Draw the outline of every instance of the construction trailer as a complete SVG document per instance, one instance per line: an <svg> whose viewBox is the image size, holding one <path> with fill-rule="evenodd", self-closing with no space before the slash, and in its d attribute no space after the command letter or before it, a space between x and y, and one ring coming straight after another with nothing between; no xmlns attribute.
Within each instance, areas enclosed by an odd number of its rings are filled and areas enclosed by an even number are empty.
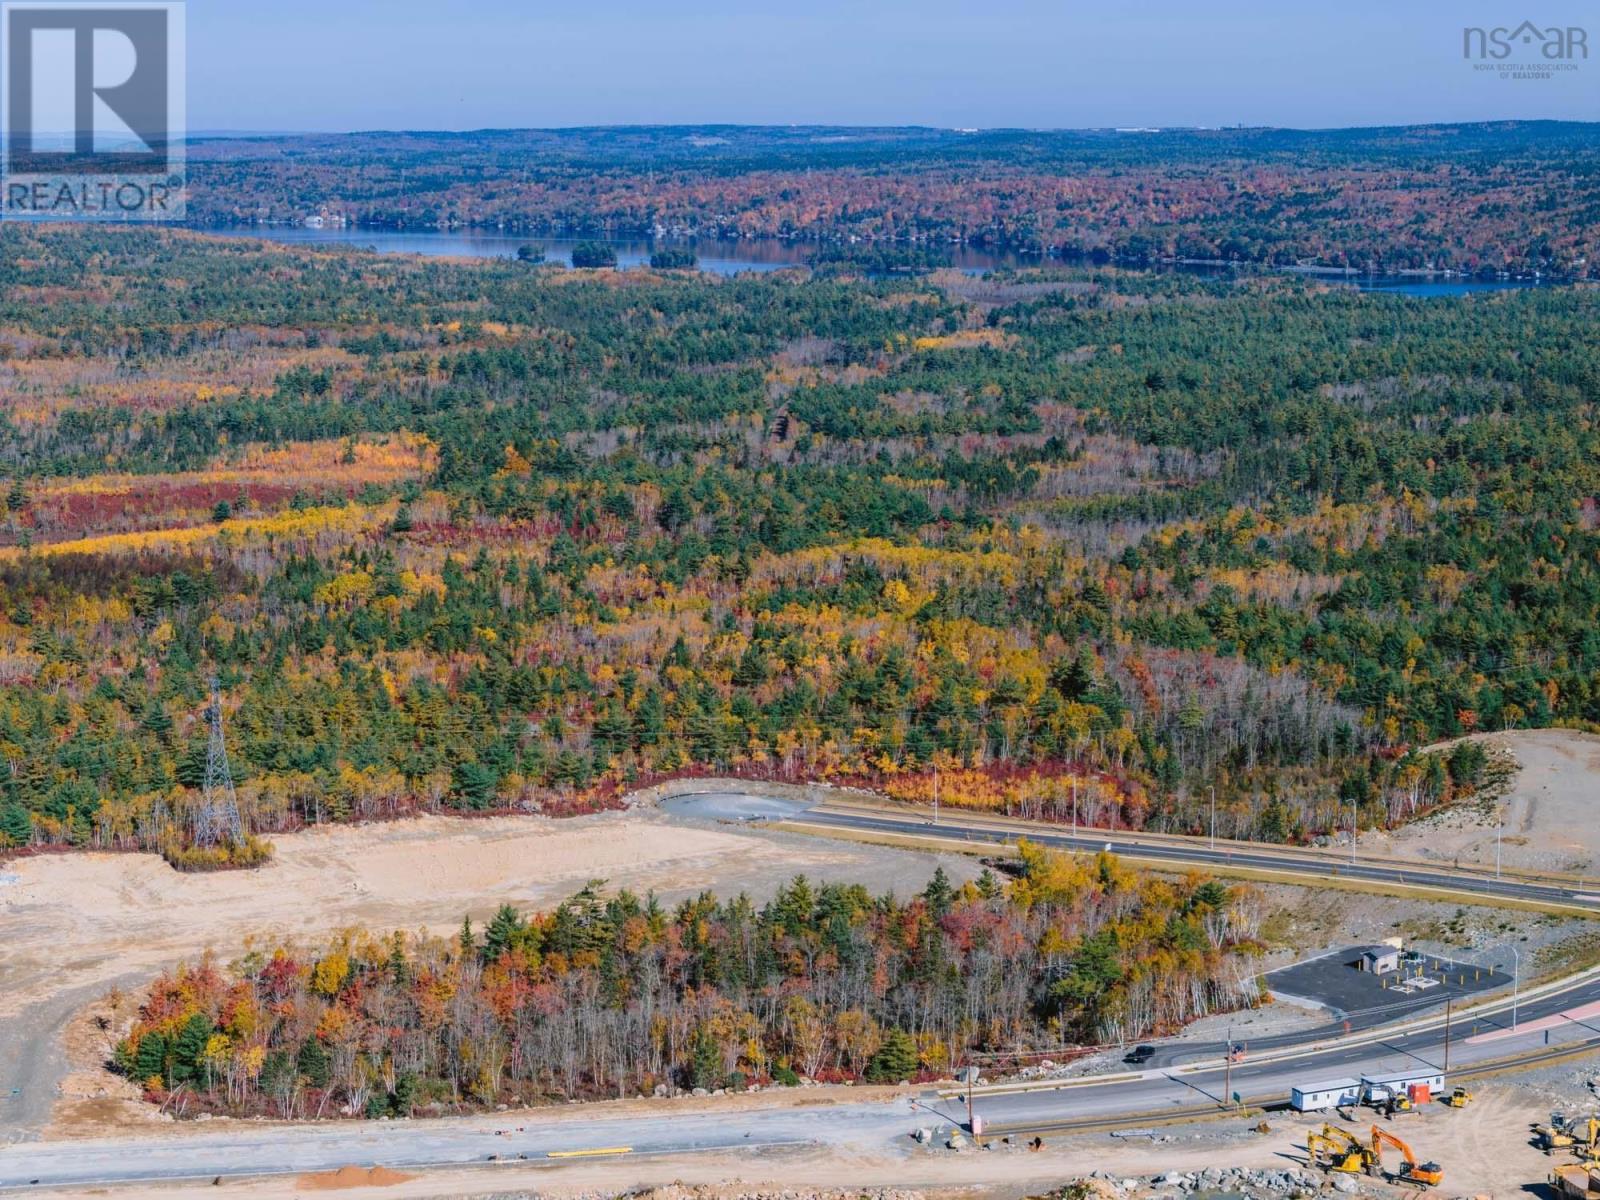
<svg viewBox="0 0 1600 1200"><path fill-rule="evenodd" d="M1379 1108L1408 1111L1419 1108L1431 1102L1434 1096L1445 1093L1445 1077L1442 1073L1426 1067L1414 1071L1378 1076L1363 1076L1360 1081L1360 1102Z"/></svg>
<svg viewBox="0 0 1600 1200"><path fill-rule="evenodd" d="M1362 1080L1353 1077L1296 1086L1291 1089L1291 1107L1297 1111L1306 1112L1324 1111L1341 1107L1352 1106L1360 1102L1362 1094Z"/></svg>

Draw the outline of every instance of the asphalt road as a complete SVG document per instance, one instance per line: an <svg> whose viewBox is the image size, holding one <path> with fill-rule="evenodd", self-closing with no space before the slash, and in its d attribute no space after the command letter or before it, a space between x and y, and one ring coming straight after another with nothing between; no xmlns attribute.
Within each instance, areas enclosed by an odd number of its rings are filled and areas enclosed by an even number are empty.
<svg viewBox="0 0 1600 1200"><path fill-rule="evenodd" d="M569 1109L479 1118L258 1128L241 1126L182 1137L15 1144L0 1150L0 1189L81 1188L122 1182L290 1174L354 1164L412 1168L502 1161L553 1164L574 1151L627 1151L630 1155L696 1153L798 1145L891 1147L919 1127L964 1121L963 1102L927 1093L891 1102L688 1114L665 1110L659 1116L591 1117ZM1229 1087L1249 1104L1282 1104L1291 1086L1345 1076L1444 1065L1442 1022L1435 1020L1412 1032L1368 1035L1333 1045L1305 1046L1284 1058L1258 1052L1228 1073L1219 1065L1143 1070L1096 1081L1077 1080L1025 1092L977 1095L976 1108L991 1131L1034 1132L1118 1119L1129 1126L1222 1105ZM1500 1041L1468 1045L1469 1020L1454 1026L1451 1077L1516 1056L1600 1049L1600 1024L1567 1022L1548 1034L1530 1031ZM1524 1023L1600 998L1600 979L1592 979L1521 1003L1518 1020ZM1476 1021L1482 1031L1509 1025L1509 1001Z"/></svg>
<svg viewBox="0 0 1600 1200"><path fill-rule="evenodd" d="M1585 885L1511 877L1497 878L1490 873L1372 859L1342 860L1254 844L1218 841L1213 851L1206 839L1151 838L1119 832L1081 831L1076 835L1057 826L1037 824L1020 831L1031 841L1059 849L1093 853L1109 848L1126 857L1181 866L1235 868L1297 876L1312 882L1339 880L1440 890L1455 898L1467 895L1491 900L1520 900L1600 913L1600 894L1591 893ZM935 822L918 814L819 804L788 818L792 823L815 827L926 838L932 836L999 846L1017 841L1018 822L986 822L984 818L946 812ZM718 811L737 812L723 797Z"/></svg>
<svg viewBox="0 0 1600 1200"><path fill-rule="evenodd" d="M120 1182L297 1173L356 1164L412 1168L503 1161L554 1162L575 1151L676 1154L797 1145L890 1147L920 1126L963 1121L963 1103L929 1093L892 1102L686 1114L664 1108L659 1115L606 1117L593 1108L479 1118L258 1128L240 1125L180 1138L18 1143L0 1149L0 1189L83 1188ZM1352 1075L1395 1072L1412 1066L1447 1067L1444 1017L1437 1015L1345 1035L1342 1024L1255 1041L1246 1061L1227 1069L1218 1063L1221 1047L1173 1047L1152 1068L1013 1091L979 1091L976 1107L991 1130L1046 1131L1092 1122L1134 1125L1224 1104L1230 1090L1252 1105L1282 1104L1292 1086ZM1521 994L1516 1005L1517 1032L1498 1040L1469 1042L1470 1036L1512 1027L1512 999L1503 998L1453 1020L1448 1055L1451 1077L1517 1062L1600 1049L1600 1020L1558 1019L1547 1032L1524 1026L1600 1001L1600 972ZM1048 844L1086 850L1134 845L1140 857L1204 866L1218 855L1278 871L1311 874L1327 869L1262 848L1212 850L1201 840L1187 846L1041 829L1028 835ZM1521 882L1406 867L1403 881L1436 881L1439 886L1495 897L1531 895L1570 903L1578 894L1554 884ZM867 815L822 807L797 816L807 824L928 835L927 823L895 814ZM1357 864L1355 878L1390 880L1403 872L1382 864ZM971 826L937 833L998 842L1016 837ZM740 816L739 806L722 797L710 806L717 820Z"/></svg>

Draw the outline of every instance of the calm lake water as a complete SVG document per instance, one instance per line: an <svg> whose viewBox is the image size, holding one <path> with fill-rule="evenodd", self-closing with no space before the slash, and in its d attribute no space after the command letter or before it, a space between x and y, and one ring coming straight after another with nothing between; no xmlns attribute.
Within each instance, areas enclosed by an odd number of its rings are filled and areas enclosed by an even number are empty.
<svg viewBox="0 0 1600 1200"><path fill-rule="evenodd" d="M352 245L392 253L489 258L513 258L521 246L532 243L543 247L547 261L570 265L573 246L582 239L547 238L476 231L439 231L393 232L364 229L311 229L295 227L204 230L213 236L250 236L278 242L305 245ZM776 270L805 264L816 249L816 244L769 239L700 239L683 242L664 242L660 245L686 246L696 252L701 270L720 275ZM1403 276L1315 276L1330 282L1346 282L1360 289L1424 297L1457 296L1472 292L1516 289L1539 285L1534 281L1511 280L1479 281ZM975 275L1001 268L1037 267L1051 261L1041 256L953 246L945 251L954 267ZM647 239L604 239L616 249L619 267L645 266L657 244ZM1227 274L1227 267L1177 265L1162 268L1208 275Z"/></svg>

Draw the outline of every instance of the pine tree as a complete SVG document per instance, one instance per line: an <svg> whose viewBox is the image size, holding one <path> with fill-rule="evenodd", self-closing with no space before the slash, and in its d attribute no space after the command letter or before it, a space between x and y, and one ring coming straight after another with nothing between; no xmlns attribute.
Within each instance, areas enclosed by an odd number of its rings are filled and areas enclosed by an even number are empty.
<svg viewBox="0 0 1600 1200"><path fill-rule="evenodd" d="M486 963L493 962L512 945L525 928L525 924L516 909L509 904L503 904L497 911L486 928L481 954L482 960Z"/></svg>
<svg viewBox="0 0 1600 1200"><path fill-rule="evenodd" d="M297 1056L296 1065L299 1074L304 1077L309 1086L322 1090L327 1087L331 1077L331 1064L327 1052L318 1039L313 1036L307 1038L301 1045Z"/></svg>
<svg viewBox="0 0 1600 1200"><path fill-rule="evenodd" d="M0 844L15 846L26 846L31 842L33 831L31 818L26 810L17 801L11 801L0 809Z"/></svg>
<svg viewBox="0 0 1600 1200"><path fill-rule="evenodd" d="M178 1033L172 1044L170 1076L169 1082L174 1085L198 1079L203 1062L206 1046L214 1030L212 1023L204 1014L195 1013Z"/></svg>
<svg viewBox="0 0 1600 1200"><path fill-rule="evenodd" d="M151 1079L164 1080L167 1067L167 1041L161 1034L153 1032L146 1034L140 1038L133 1062L133 1076L141 1083Z"/></svg>
<svg viewBox="0 0 1600 1200"><path fill-rule="evenodd" d="M954 891L947 874L941 864L937 869L923 893L923 897L927 904L931 913L937 918L941 918L948 914L952 906L954 898Z"/></svg>
<svg viewBox="0 0 1600 1200"><path fill-rule="evenodd" d="M914 1039L906 1032L897 1028L887 1034L878 1050L869 1061L866 1070L867 1078L875 1082L898 1082L911 1079L918 1072L919 1058Z"/></svg>
<svg viewBox="0 0 1600 1200"><path fill-rule="evenodd" d="M693 1088L709 1090L717 1088L722 1082L722 1055L715 1038L703 1028L696 1038L691 1068L691 1082Z"/></svg>

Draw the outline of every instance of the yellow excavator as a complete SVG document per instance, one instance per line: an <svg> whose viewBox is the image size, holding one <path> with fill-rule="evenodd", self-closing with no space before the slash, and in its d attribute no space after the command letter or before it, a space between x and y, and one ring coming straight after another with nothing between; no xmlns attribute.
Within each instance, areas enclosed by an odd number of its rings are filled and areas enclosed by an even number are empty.
<svg viewBox="0 0 1600 1200"><path fill-rule="evenodd" d="M1443 1168L1435 1162L1419 1163L1411 1147L1403 1140L1377 1125L1373 1125L1371 1132L1371 1150L1376 1171L1389 1175L1390 1180L1398 1182L1417 1183L1428 1186L1437 1186L1443 1183ZM1392 1174L1385 1172L1382 1166L1382 1152L1386 1146L1398 1151L1402 1157L1402 1163L1399 1171Z"/></svg>
<svg viewBox="0 0 1600 1200"><path fill-rule="evenodd" d="M1591 1159L1596 1158L1596 1149L1600 1144L1600 1118L1590 1117L1581 1122L1576 1118L1567 1119L1554 1114L1550 1124L1538 1124L1534 1126L1535 1144L1549 1156L1559 1149L1572 1149L1581 1156Z"/></svg>
<svg viewBox="0 0 1600 1200"><path fill-rule="evenodd" d="M1332 1124L1325 1124L1320 1132L1310 1133L1307 1137L1308 1163L1329 1172L1349 1174L1367 1174L1373 1166L1373 1151L1356 1136Z"/></svg>
<svg viewBox="0 0 1600 1200"><path fill-rule="evenodd" d="M1416 1112L1415 1107L1408 1093L1396 1089L1388 1085L1374 1084L1369 1090L1367 1096L1367 1104L1377 1111L1383 1112L1388 1118L1392 1119L1399 1114Z"/></svg>

